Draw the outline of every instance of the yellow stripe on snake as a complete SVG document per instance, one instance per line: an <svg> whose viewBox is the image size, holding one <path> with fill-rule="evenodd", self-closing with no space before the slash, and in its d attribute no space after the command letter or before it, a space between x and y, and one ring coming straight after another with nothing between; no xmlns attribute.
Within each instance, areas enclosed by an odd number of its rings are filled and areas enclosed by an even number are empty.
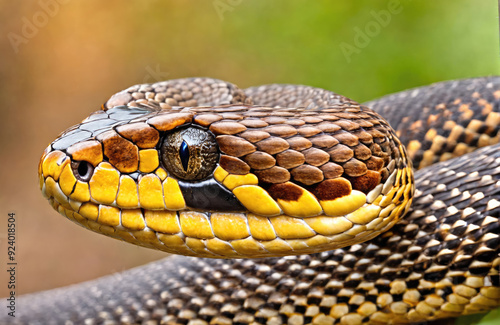
<svg viewBox="0 0 500 325"><path fill-rule="evenodd" d="M72 288L51 291L24 298L31 308L20 317L33 324L45 324L44 318L91 324L343 324L420 322L488 311L500 305L499 250L500 179L499 126L500 78L492 77L442 83L389 96L364 105L325 90L305 86L269 85L241 90L232 84L208 78L183 79L134 86L111 97L100 110L61 134L43 153L39 166L40 188L56 211L85 228L138 245L173 253L214 259L175 257L124 273L123 277L105 278ZM411 158L417 168L415 193ZM471 154L478 147L487 147Z"/></svg>

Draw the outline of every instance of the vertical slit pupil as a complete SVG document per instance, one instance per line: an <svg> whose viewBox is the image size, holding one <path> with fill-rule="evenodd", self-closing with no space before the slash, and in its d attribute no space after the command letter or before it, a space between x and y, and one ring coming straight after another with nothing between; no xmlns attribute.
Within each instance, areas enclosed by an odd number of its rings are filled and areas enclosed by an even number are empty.
<svg viewBox="0 0 500 325"><path fill-rule="evenodd" d="M180 146L179 153L181 161L184 171L186 171L187 173L189 158L189 147L188 145L184 140Z"/></svg>

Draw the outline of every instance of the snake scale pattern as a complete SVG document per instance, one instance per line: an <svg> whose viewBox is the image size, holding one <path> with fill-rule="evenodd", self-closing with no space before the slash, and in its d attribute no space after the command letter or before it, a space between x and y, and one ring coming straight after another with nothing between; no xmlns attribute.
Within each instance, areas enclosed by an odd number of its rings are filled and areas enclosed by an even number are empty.
<svg viewBox="0 0 500 325"><path fill-rule="evenodd" d="M378 324L419 322L484 312L500 306L499 247L500 178L499 127L500 77L491 77L441 83L392 95L367 104L373 111L347 98L320 89L303 86L271 85L239 90L236 86L212 79L182 79L150 85L138 85L117 94L81 124L64 132L45 152L39 169L41 189L55 208L66 217L94 231L142 245L182 254L221 257L274 256L309 253L318 247L323 253L258 259L206 259L175 256L159 262L83 284L22 297L18 305L23 307L17 323L42 324L300 324ZM144 186L174 193L172 199L158 199L140 188ZM133 144L130 150L112 150L126 139ZM203 180L203 190L181 179ZM413 196L412 167L407 155L414 161L416 190ZM210 145L210 136L216 137L221 156ZM124 204L137 215L125 217L121 208ZM137 182L135 197L125 188ZM273 229L260 238L255 229ZM237 221L247 216L249 221L240 229ZM377 113L387 117L388 122L376 120ZM112 181L117 184L111 192L106 185ZM288 225L287 217L300 221ZM184 129L187 122L198 126ZM161 161L169 173L158 167ZM181 212L187 207L196 209L190 212ZM332 224L335 231L323 229ZM169 212L157 212L166 207Z"/></svg>

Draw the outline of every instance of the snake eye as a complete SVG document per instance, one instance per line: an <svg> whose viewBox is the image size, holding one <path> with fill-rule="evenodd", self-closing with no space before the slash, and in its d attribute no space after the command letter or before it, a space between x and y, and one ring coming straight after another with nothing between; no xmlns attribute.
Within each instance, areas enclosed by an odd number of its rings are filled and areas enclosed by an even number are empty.
<svg viewBox="0 0 500 325"><path fill-rule="evenodd" d="M215 168L218 160L218 155L217 144L215 140L215 136L210 132L197 127L190 126L186 128L178 129L166 135L160 147L161 159L166 169L173 175L179 179L186 180L200 180L209 176Z"/></svg>
<svg viewBox="0 0 500 325"><path fill-rule="evenodd" d="M71 164L71 168L72 166L74 176L79 180L83 182L88 182L92 176L94 169L94 168L89 162L85 161L72 161Z"/></svg>

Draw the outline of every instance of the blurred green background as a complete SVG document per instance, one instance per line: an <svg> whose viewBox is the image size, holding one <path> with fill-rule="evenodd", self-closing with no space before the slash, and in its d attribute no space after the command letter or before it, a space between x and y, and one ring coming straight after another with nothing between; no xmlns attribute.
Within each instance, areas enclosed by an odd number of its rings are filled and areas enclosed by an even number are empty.
<svg viewBox="0 0 500 325"><path fill-rule="evenodd" d="M1 239L0 256L3 264L6 257L5 232L7 212L16 212L18 223L18 293L26 293L79 282L132 267L165 256L161 253L129 245L87 231L69 222L54 212L39 193L36 174L38 160L43 150L61 131L78 122L101 105L112 94L133 84L193 76L206 76L228 80L242 87L268 83L297 83L326 88L360 101L368 100L393 92L442 80L499 74L498 12L496 0L449 0L429 1L389 0L327 1L264 0L164 1L31 0L15 1L0 0L0 54L0 162L0 179ZM0 296L6 296L7 272L0 272Z"/></svg>

